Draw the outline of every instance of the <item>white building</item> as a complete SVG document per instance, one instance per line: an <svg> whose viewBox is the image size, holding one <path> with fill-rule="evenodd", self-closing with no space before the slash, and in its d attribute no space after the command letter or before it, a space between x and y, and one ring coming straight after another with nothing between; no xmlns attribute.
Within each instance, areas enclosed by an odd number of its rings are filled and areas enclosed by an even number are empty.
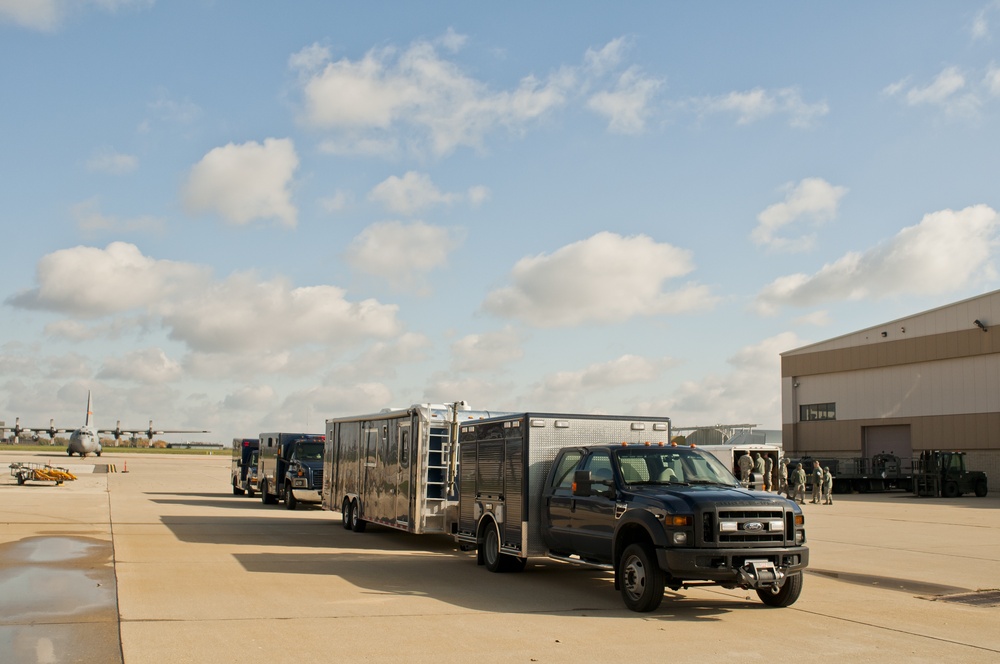
<svg viewBox="0 0 1000 664"><path fill-rule="evenodd" d="M880 452L890 452L907 459L925 450L936 449L966 451L968 468L985 471L994 478L1000 476L1000 290L794 350L781 354L782 396L782 438L787 456L869 457Z"/></svg>

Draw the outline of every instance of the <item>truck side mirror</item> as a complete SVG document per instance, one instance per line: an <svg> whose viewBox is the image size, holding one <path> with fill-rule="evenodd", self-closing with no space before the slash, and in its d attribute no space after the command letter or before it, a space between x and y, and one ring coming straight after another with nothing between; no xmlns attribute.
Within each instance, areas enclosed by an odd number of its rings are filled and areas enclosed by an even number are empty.
<svg viewBox="0 0 1000 664"><path fill-rule="evenodd" d="M592 486L591 474L589 470L576 470L574 473L574 480L572 486L572 493L574 496L587 497L593 495Z"/></svg>

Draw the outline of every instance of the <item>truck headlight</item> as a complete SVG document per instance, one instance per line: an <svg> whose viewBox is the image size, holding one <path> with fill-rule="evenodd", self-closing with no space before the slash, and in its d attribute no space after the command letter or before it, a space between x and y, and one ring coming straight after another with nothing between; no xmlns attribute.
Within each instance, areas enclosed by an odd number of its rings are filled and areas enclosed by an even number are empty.
<svg viewBox="0 0 1000 664"><path fill-rule="evenodd" d="M805 535L804 531L799 530L795 532L795 541L796 545L801 545L804 541Z"/></svg>
<svg viewBox="0 0 1000 664"><path fill-rule="evenodd" d="M672 533L672 540L675 545L683 545L687 544L688 538L687 532L681 531L676 531Z"/></svg>
<svg viewBox="0 0 1000 664"><path fill-rule="evenodd" d="M304 488L308 487L308 480L304 478L300 478L296 477L297 478L293 478L293 487L298 488Z"/></svg>

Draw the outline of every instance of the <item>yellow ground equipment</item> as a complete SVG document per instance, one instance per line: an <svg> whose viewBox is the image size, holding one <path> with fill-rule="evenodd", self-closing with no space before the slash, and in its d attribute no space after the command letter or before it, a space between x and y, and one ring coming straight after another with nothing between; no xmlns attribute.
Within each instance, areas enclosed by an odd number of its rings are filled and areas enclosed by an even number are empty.
<svg viewBox="0 0 1000 664"><path fill-rule="evenodd" d="M66 481L77 480L76 476L69 472L68 468L56 467L44 464L28 462L15 462L10 465L11 476L15 477L19 485L23 485L27 481L53 481L56 485L60 485Z"/></svg>

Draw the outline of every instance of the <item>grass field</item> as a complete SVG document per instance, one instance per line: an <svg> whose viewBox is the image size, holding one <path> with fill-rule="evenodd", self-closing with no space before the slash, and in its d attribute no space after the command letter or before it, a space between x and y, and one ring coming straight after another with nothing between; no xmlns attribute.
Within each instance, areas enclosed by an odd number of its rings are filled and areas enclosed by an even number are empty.
<svg viewBox="0 0 1000 664"><path fill-rule="evenodd" d="M123 447L104 446L101 453L110 454L126 453L131 454L175 454L198 455L231 455L231 449L196 449L141 447ZM65 453L66 444L18 444L0 443L0 451L21 452L48 452L57 451Z"/></svg>

